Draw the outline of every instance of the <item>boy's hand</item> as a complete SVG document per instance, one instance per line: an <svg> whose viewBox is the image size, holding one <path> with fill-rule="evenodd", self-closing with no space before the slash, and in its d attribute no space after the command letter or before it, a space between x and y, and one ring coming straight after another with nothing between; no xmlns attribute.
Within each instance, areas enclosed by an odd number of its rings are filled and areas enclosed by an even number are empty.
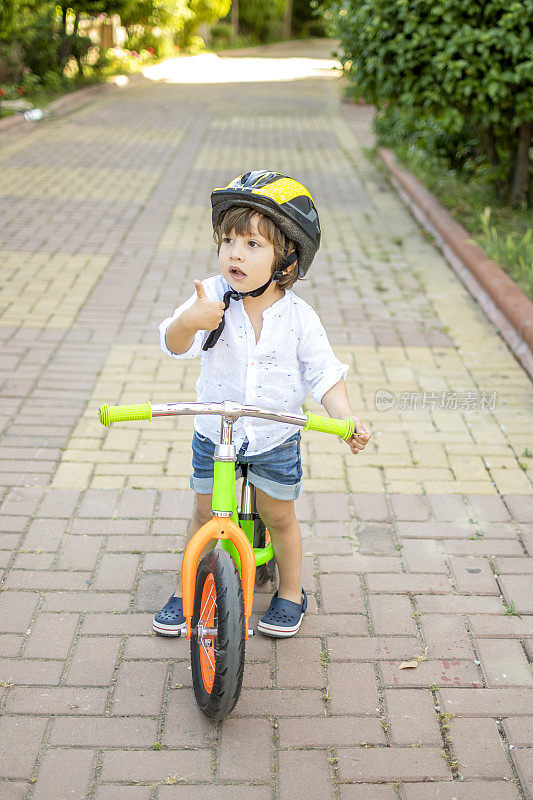
<svg viewBox="0 0 533 800"><path fill-rule="evenodd" d="M347 443L353 454L358 454L359 451L363 450L371 438L371 434L365 422L359 418L350 415L349 418L353 420L355 427L354 433Z"/></svg>
<svg viewBox="0 0 533 800"><path fill-rule="evenodd" d="M221 321L224 314L224 301L212 301L208 299L202 284L199 280L194 280L197 296L195 304L186 312L187 316L187 322L197 330L202 330L211 331L217 328Z"/></svg>

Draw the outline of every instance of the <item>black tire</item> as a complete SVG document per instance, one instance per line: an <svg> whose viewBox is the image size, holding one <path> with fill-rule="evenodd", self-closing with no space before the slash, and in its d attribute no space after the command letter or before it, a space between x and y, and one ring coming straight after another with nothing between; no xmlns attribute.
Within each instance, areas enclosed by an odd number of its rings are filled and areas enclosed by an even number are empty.
<svg viewBox="0 0 533 800"><path fill-rule="evenodd" d="M274 557L270 561L257 567L256 572L255 582L257 586L261 586L275 578L276 561ZM259 516L254 521L254 547L265 547L266 541L266 526Z"/></svg>
<svg viewBox="0 0 533 800"><path fill-rule="evenodd" d="M192 675L195 697L202 712L208 717L214 720L224 719L233 709L239 698L242 685L245 651L245 628L243 595L240 577L233 560L225 550L215 549L206 555L198 564L192 625L193 635L190 641ZM207 680L202 671L202 661L206 670L206 656L212 658L195 635L202 610L201 606L206 580L213 593L211 580L214 584L215 605L213 626L217 629L217 636L214 642L214 678L211 670ZM209 678L213 684L209 686Z"/></svg>

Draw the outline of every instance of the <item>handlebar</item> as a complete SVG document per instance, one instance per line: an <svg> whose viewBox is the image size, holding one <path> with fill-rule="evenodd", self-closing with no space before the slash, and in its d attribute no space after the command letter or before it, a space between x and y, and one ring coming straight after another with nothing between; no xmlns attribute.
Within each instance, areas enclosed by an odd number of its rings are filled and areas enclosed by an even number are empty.
<svg viewBox="0 0 533 800"><path fill-rule="evenodd" d="M147 403L130 405L112 406L101 404L98 410L99 417L102 424L107 426L114 422L147 420L151 421L153 417L181 415L216 414L235 420L243 416L254 417L301 426L305 431L313 430L337 435L346 440L350 439L354 432L354 422L350 419L340 420L310 413L302 414L279 413L252 406L243 405L229 401L219 403L175 403L155 404Z"/></svg>

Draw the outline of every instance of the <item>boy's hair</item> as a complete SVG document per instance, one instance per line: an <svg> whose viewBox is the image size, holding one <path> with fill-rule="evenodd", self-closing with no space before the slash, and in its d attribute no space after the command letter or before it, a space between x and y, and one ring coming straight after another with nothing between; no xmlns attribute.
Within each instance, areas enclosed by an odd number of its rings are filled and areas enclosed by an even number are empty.
<svg viewBox="0 0 533 800"><path fill-rule="evenodd" d="M252 233L251 218L257 215L259 219L257 225L260 234L273 245L274 251L273 271L280 266L286 257L296 249L295 245L270 218L253 208L248 207L232 206L220 215L215 226L213 235L219 251L223 235L227 236L233 231L240 236L245 236ZM283 290L290 289L298 278L298 263L296 262L290 272L277 281L279 288Z"/></svg>

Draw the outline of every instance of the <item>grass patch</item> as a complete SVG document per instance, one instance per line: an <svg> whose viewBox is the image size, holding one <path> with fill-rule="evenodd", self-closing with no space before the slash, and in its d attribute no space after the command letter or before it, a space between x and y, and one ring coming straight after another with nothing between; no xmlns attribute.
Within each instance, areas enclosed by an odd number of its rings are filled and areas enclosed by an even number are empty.
<svg viewBox="0 0 533 800"><path fill-rule="evenodd" d="M393 147L398 160L420 180L448 210L454 219L462 225L486 254L500 266L529 298L533 300L533 238L530 231L533 226L533 210L512 207L501 203L481 175L473 175L466 178L458 172L449 169L437 159L430 159L426 153L404 145Z"/></svg>

